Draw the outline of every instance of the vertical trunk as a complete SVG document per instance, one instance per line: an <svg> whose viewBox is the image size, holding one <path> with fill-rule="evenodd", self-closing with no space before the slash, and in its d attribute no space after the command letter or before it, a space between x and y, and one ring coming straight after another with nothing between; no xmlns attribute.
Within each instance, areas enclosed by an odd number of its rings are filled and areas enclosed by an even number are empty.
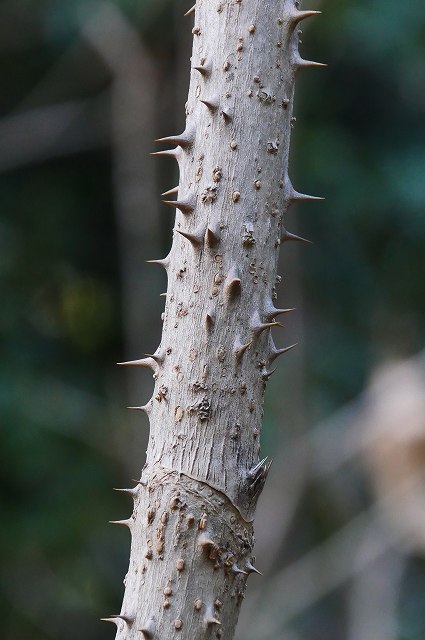
<svg viewBox="0 0 425 640"><path fill-rule="evenodd" d="M177 160L181 174L176 200L168 203L176 209L173 244L169 255L158 263L168 271L168 285L161 343L154 355L129 364L151 367L156 384L152 399L140 410L148 412L151 429L146 462L139 485L129 491L134 499L134 514L124 523L132 533L131 555L121 615L110 619L117 625L119 640L138 638L194 640L217 637L232 639L248 576L256 571L252 555L254 510L270 465L259 458L263 395L275 358L287 350L275 348L270 329L281 325L275 319L286 310L276 308L275 289L278 250L283 241L301 239L284 230L283 215L295 200L307 198L293 190L287 172L295 75L302 66L317 66L301 59L298 52L298 23L315 12L302 12L295 0L229 0L220 2L201 0L196 4L191 79L186 111L187 121L185 133L162 140L177 147L158 154Z"/></svg>

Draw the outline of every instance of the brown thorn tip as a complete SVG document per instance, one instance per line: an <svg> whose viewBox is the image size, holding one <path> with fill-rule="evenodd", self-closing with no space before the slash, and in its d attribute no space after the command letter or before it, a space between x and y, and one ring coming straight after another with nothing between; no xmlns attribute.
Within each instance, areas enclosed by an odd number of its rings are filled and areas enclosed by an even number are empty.
<svg viewBox="0 0 425 640"><path fill-rule="evenodd" d="M177 194L179 189L179 186L177 186L167 191L162 193L161 196L164 197L172 195Z"/></svg>
<svg viewBox="0 0 425 640"><path fill-rule="evenodd" d="M220 241L220 235L218 231L208 226L206 232L205 239L206 243L209 248L214 248Z"/></svg>
<svg viewBox="0 0 425 640"><path fill-rule="evenodd" d="M216 111L217 111L219 104L218 100L214 99L210 99L212 100L200 100L200 102L204 104L208 109L210 111L213 113Z"/></svg>
<svg viewBox="0 0 425 640"><path fill-rule="evenodd" d="M198 236L197 234L193 234L189 233L176 229L175 231L190 242L194 248L198 249L202 247L203 241L203 235Z"/></svg>
<svg viewBox="0 0 425 640"><path fill-rule="evenodd" d="M209 75L209 71L208 67L202 66L194 66L193 69L194 70L198 71L201 75L205 77Z"/></svg>
<svg viewBox="0 0 425 640"><path fill-rule="evenodd" d="M190 15L195 12L196 6L196 2L195 5L192 6L184 15L184 17L186 17Z"/></svg>
<svg viewBox="0 0 425 640"><path fill-rule="evenodd" d="M286 241L296 241L311 245L313 242L309 240L297 235L290 232L283 228L283 232L281 237L281 241L282 243Z"/></svg>
<svg viewBox="0 0 425 640"><path fill-rule="evenodd" d="M205 317L205 324L207 331L210 331L214 325L214 315L211 313L207 313Z"/></svg>
<svg viewBox="0 0 425 640"><path fill-rule="evenodd" d="M305 19L318 15L319 15L323 12L320 11L310 10L307 10L303 11L299 11L292 15L290 21L291 22L293 26L295 26L300 22Z"/></svg>

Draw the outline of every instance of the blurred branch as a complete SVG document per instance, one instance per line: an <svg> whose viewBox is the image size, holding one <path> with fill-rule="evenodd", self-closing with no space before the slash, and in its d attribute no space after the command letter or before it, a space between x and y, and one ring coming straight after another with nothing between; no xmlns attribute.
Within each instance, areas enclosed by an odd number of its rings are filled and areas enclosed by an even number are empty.
<svg viewBox="0 0 425 640"><path fill-rule="evenodd" d="M250 616L250 628L245 630L245 637L258 637L260 632L263 640L271 640L291 619L300 614L330 592L367 569L369 565L377 560L390 550L400 545L408 550L410 542L408 534L405 530L387 526L386 514L396 509L400 501L406 500L411 491L410 487L404 487L376 503L369 509L362 512L322 544L314 548L300 559L282 570L272 579L268 581L257 598L255 619ZM423 480L423 474L417 474L416 482L419 488Z"/></svg>
<svg viewBox="0 0 425 640"><path fill-rule="evenodd" d="M102 97L89 100L72 102L33 109L4 118L0 120L0 171L10 171L26 165L48 160L53 157L64 156L98 147L105 144L108 139L108 128L104 116L106 99Z"/></svg>
<svg viewBox="0 0 425 640"><path fill-rule="evenodd" d="M89 21L82 24L82 35L108 67L113 75L111 113L113 168L113 179L120 249L122 282L122 303L126 349L131 359L148 350L155 350L160 337L160 325L158 318L160 311L159 299L153 291L160 291L159 281L152 281L146 277L144 259L159 251L160 222L158 198L154 196L156 189L156 172L154 164L149 156L156 126L156 106L155 99L158 80L153 59L141 42L138 33L113 3L104 2ZM129 468L138 473L140 465L140 453L145 450L147 441L146 433L138 429L142 416L133 417L135 441L131 444L122 442L122 456ZM143 404L151 394L151 384L146 376L140 379L128 376L132 404ZM157 314L151 312L156 308Z"/></svg>

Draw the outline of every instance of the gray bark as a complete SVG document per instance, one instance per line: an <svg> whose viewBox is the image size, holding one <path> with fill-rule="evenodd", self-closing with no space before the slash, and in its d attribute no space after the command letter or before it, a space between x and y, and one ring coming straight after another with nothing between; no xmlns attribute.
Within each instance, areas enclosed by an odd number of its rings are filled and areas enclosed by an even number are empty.
<svg viewBox="0 0 425 640"><path fill-rule="evenodd" d="M196 6L190 90L186 108L187 122L184 134L166 140L177 148L159 153L177 160L180 172L177 200L173 243L169 255L159 263L168 271L168 285L161 343L154 356L129 364L152 367L155 384L153 397L142 410L148 414L151 428L146 462L139 485L129 491L134 499L134 512L124 523L132 531L131 554L121 615L113 618L119 640L139 638L193 640L222 637L232 639L248 577L255 572L253 555L253 514L269 468L267 460L259 461L263 393L275 358L285 351L275 347L270 332L282 310L276 308L275 284L279 248L283 241L300 239L284 230L283 217L291 203L306 198L292 188L287 172L295 75L302 66L316 66L301 59L298 52L298 22L316 12L301 12L295 0L254 0L211 2L199 0Z"/></svg>

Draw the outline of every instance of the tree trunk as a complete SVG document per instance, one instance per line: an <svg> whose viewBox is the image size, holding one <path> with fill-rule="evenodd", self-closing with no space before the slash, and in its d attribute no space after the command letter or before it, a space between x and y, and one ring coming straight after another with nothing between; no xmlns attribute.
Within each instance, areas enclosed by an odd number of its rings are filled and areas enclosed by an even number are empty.
<svg viewBox="0 0 425 640"><path fill-rule="evenodd" d="M295 75L302 66L317 66L300 58L298 51L298 22L317 12L302 12L295 0L225 0L221 2L200 0L196 4L192 64L185 133L162 140L178 146L158 153L178 161L180 173L177 201L168 203L177 209L173 242L169 256L159 262L168 272L168 286L161 344L153 356L129 364L151 367L156 384L152 399L141 409L149 415L151 429L146 462L139 484L128 491L134 499L133 516L121 523L129 527L132 535L130 563L121 615L110 618L117 626L117 639L193 640L233 636L248 577L254 571L252 518L271 463L259 459L263 396L274 360L288 349L277 349L270 334L278 316L286 311L275 307L278 251L282 241L303 240L284 230L283 215L295 200L308 198L293 190L287 174Z"/></svg>

